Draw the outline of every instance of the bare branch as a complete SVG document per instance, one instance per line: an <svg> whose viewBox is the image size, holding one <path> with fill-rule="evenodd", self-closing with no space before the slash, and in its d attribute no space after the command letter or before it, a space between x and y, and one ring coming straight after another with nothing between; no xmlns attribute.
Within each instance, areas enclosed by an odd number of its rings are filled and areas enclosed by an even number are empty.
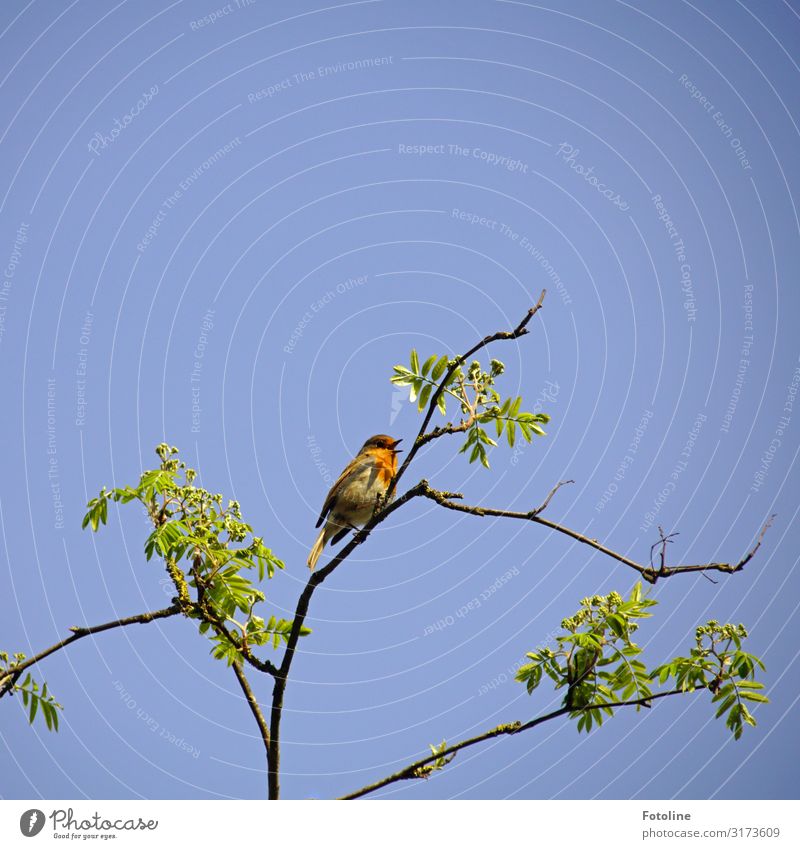
<svg viewBox="0 0 800 849"><path fill-rule="evenodd" d="M396 510L413 498L422 494L428 486L427 481L421 481L396 500L384 507L379 507L362 529L356 533L329 563L311 574L305 587L298 600L291 629L280 668L276 669L270 718L270 776L269 799L279 798L280 727L283 705L283 700L290 669L295 655L297 645L314 591L354 550L366 540L370 532ZM459 495L453 492L452 497Z"/></svg>
<svg viewBox="0 0 800 849"><path fill-rule="evenodd" d="M657 573L655 577L667 577L675 574L713 570L729 573L740 572L744 567L754 556L762 544L765 534L772 525L777 514L772 514L764 524L758 536L754 547L740 560L736 564L722 563L715 563L691 565L681 565L673 567L664 567Z"/></svg>
<svg viewBox="0 0 800 849"><path fill-rule="evenodd" d="M72 635L60 641L39 653L17 664L13 664L0 679L0 698L12 690L16 681L24 670L81 638L115 628L135 624L146 624L155 620L172 616L182 612L179 604L174 604L169 607L159 610L140 614L89 627L71 627Z"/></svg>
<svg viewBox="0 0 800 849"><path fill-rule="evenodd" d="M268 726L258 702L244 673L243 667L239 661L234 661L233 666L234 672L258 726L264 746L267 760L268 771L269 771L270 753L270 735Z"/></svg>
<svg viewBox="0 0 800 849"><path fill-rule="evenodd" d="M766 532L773 522L774 515L768 519L761 531L754 548L736 564L711 562L712 563L667 567L662 560L660 568L644 566L629 558L578 532L543 517L540 514L548 505L552 496L566 481L560 483L553 489L540 507L525 513L521 512L455 503L447 497L446 493L433 489L426 485L420 494L436 502L447 509L482 517L487 516L525 520L541 524L591 547L639 572L643 579L654 585L659 578L664 578L683 573L717 571L728 573L740 572L758 550ZM655 545L665 544L664 540Z"/></svg>
<svg viewBox="0 0 800 849"><path fill-rule="evenodd" d="M359 798L398 781L425 777L429 774L423 768L440 758L444 758L466 748L496 737L518 734L561 716L603 708L615 708L638 705L649 708L654 700L674 695L685 694L690 691L675 689L632 700L603 704L592 704L575 708L567 706L524 723L517 721L501 725L474 737L466 739L440 750L405 767L392 775L338 798L345 800L351 800Z"/></svg>
<svg viewBox="0 0 800 849"><path fill-rule="evenodd" d="M434 427L432 431L427 432L417 437L415 444L417 447L421 447L431 441L445 435L450 435L465 432L474 424L474 417L470 417L458 425L453 425L451 422L446 425Z"/></svg>

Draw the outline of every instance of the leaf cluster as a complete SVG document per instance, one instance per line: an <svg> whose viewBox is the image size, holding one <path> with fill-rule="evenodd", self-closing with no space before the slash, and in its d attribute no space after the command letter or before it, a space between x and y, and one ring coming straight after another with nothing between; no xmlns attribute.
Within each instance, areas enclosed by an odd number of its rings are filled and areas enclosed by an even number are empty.
<svg viewBox="0 0 800 849"><path fill-rule="evenodd" d="M488 434L486 427L493 428L498 439L505 432L509 446L514 447L518 432L529 443L534 435L545 436L542 426L551 420L547 414L521 411L522 397L503 398L495 387L495 381L505 370L504 363L492 358L486 371L479 360L474 360L465 370L460 360L433 354L421 364L416 349L411 349L410 366L396 365L390 381L396 385L409 387L409 402L417 404L419 412L426 409L432 397L436 397L436 405L442 416L447 416L448 403L461 414L456 423L450 421L442 432L465 432L467 435L459 453L469 453L469 463L480 461L484 467L489 468L487 448L496 446L497 442Z"/></svg>
<svg viewBox="0 0 800 849"><path fill-rule="evenodd" d="M593 725L601 725L605 716L614 715L610 704L631 699L645 699L652 694L649 671L639 657L643 649L631 638L639 626L638 620L652 616L647 610L657 602L642 596L641 584L637 583L626 601L615 591L606 596L596 595L582 600L580 608L573 616L563 620L561 626L565 633L556 638L557 648L544 647L526 655L530 662L520 667L515 676L532 693L545 675L553 681L556 689L565 689L563 706L574 710L569 715L577 721L578 731L590 731Z"/></svg>
<svg viewBox="0 0 800 849"><path fill-rule="evenodd" d="M62 705L58 703L48 689L46 681L40 689L39 685L28 672L23 681L14 683L11 692L20 692L24 705L27 709L29 722L32 725L38 712L42 714L48 730L58 731L59 726L58 711L63 709ZM6 651L0 651L0 682L8 675L14 675L14 668L24 661L27 656L23 653L15 653L12 660Z"/></svg>
<svg viewBox="0 0 800 849"><path fill-rule="evenodd" d="M713 694L711 702L717 704L716 719L727 714L725 722L737 740L741 737L745 725L756 726L756 721L744 702L766 703L770 700L761 692L763 684L755 680L756 669L765 670L764 665L760 659L742 650L742 641L748 636L744 625L721 624L714 619L696 629L694 646L687 657L676 657L670 662L655 669L652 674L662 683L674 678L675 685L685 692L705 687Z"/></svg>
<svg viewBox="0 0 800 849"><path fill-rule="evenodd" d="M155 449L161 461L159 468L143 472L137 485L107 490L103 487L98 496L89 502L83 525L96 531L101 524L106 524L109 501L125 504L136 500L143 505L154 528L143 544L147 561L155 557L162 559L175 585L178 599L185 615L200 620L199 630L213 641L212 654L230 664L239 659L253 646L277 646L288 638L293 622L271 616L267 622L254 612L255 605L265 601L265 595L251 576L256 575L259 583L285 565L243 519L239 503L232 499L223 507L223 496L195 485L197 473L177 458L178 449L162 443ZM305 627L300 634L311 633Z"/></svg>
<svg viewBox="0 0 800 849"><path fill-rule="evenodd" d="M637 583L626 600L616 592L583 599L579 610L560 624L565 633L556 638L557 648L543 647L527 654L528 662L517 670L516 680L524 684L530 695L547 675L558 689L565 689L563 705L577 722L577 731L589 731L614 713L614 704L635 701L637 709L649 707L654 685L665 685L671 678L679 692L705 688L712 693L712 702L718 703L716 718L727 713L726 725L738 740L745 724L755 725L755 720L744 705L744 701L767 702L768 698L760 692L764 685L754 680L756 669L765 669L760 659L742 650L742 641L747 635L744 626L711 622L696 629L695 644L688 657L679 657L650 671L640 658L643 648L631 639L639 626L639 620L652 616L649 611L657 602L642 595L642 583Z"/></svg>

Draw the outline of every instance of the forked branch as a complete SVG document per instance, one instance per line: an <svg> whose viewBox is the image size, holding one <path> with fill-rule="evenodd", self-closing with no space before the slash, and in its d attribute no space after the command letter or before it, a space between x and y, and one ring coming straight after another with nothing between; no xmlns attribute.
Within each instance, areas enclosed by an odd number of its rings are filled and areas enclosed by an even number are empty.
<svg viewBox="0 0 800 849"><path fill-rule="evenodd" d="M541 506L529 512L522 512L456 503L452 499L452 493L444 493L425 485L419 494L448 509L481 517L498 517L530 521L543 525L572 538L599 551L637 571L643 579L654 585L659 578L664 578L683 573L717 571L727 573L733 573L741 571L757 552L767 531L775 518L774 514L767 519L760 532L753 548L736 563L712 562L702 564L667 566L663 555L659 568L643 565L609 548L598 541L563 525L545 518L540 515L560 487L572 481L564 481L555 485ZM656 546L663 544L663 538Z"/></svg>

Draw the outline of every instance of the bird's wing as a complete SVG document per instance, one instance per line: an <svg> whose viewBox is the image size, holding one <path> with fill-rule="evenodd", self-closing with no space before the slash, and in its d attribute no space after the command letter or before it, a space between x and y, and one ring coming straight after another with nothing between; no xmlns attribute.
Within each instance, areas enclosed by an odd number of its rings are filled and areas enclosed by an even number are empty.
<svg viewBox="0 0 800 849"><path fill-rule="evenodd" d="M355 459L350 462L330 489L322 508L320 515L315 527L320 527L328 514L334 506L336 498L340 488L346 480L360 473L366 468L372 465L369 460L359 460Z"/></svg>

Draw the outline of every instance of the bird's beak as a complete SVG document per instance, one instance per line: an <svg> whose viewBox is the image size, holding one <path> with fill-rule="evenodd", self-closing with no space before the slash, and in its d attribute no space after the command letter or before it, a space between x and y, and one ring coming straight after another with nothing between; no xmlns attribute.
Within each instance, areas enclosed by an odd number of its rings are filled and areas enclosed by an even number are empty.
<svg viewBox="0 0 800 849"><path fill-rule="evenodd" d="M395 441L392 448L395 453L402 453L402 449L398 449L397 446L403 441L402 438Z"/></svg>

